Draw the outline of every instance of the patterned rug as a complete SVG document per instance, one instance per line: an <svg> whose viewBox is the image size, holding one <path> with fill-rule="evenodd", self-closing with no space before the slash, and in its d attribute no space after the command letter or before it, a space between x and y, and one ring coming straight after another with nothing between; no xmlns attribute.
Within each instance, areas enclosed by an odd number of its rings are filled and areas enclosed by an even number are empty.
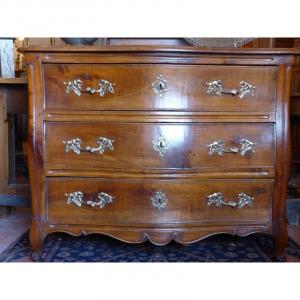
<svg viewBox="0 0 300 300"><path fill-rule="evenodd" d="M148 242L140 244L128 244L109 237L98 235L93 235L82 237L73 237L69 235L61 233L56 233L48 236L45 241L42 258L42 262L270 262L273 245L271 237L261 234L257 234L247 237L240 238L222 234L210 237L198 242L188 245L181 245L175 242L172 242L166 246L156 246ZM0 262L13 262L28 261L30 256L28 233L26 233L16 242L3 252L0 256ZM297 244L290 240L285 253L300 258L300 249Z"/></svg>

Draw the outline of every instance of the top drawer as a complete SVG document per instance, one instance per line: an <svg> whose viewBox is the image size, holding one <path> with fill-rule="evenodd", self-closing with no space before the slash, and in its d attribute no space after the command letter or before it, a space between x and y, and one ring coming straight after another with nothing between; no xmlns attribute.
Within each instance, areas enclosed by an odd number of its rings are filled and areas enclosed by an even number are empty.
<svg viewBox="0 0 300 300"><path fill-rule="evenodd" d="M239 66L193 65L175 65L109 64L44 64L45 109L82 110L175 110L198 111L251 111L274 110L274 106L276 95L277 67Z"/></svg>

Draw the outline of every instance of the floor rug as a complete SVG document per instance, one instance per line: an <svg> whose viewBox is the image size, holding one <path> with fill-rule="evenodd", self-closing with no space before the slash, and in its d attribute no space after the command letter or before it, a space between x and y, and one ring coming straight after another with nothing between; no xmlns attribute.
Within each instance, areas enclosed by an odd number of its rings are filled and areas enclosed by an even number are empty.
<svg viewBox="0 0 300 300"><path fill-rule="evenodd" d="M89 236L75 237L61 233L57 233L47 236L44 245L42 257L42 262L270 262L273 245L272 237L262 234L257 234L241 238L223 234L210 237L198 242L187 245L183 245L173 242L165 246L156 246L148 242L140 244L128 244L109 237L94 234ZM0 262L17 262L29 260L30 254L28 232L7 249L0 256ZM289 239L289 244L285 254L293 255L300 258L300 247Z"/></svg>

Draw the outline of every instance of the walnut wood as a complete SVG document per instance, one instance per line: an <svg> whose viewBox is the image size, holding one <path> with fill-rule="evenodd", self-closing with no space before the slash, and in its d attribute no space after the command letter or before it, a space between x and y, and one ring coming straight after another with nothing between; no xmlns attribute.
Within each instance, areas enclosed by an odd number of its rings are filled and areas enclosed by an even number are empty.
<svg viewBox="0 0 300 300"><path fill-rule="evenodd" d="M254 222L263 224L271 220L271 203L273 187L273 180L212 180L208 181L192 180L128 180L96 179L64 179L48 178L47 185L48 213L47 217L49 224L64 224L111 225L118 224L118 226L131 225L145 227L165 227L192 226L199 223L208 225L217 223L221 224L235 222ZM74 204L67 204L65 193L81 191L85 194L85 198L97 201L97 193L104 192L114 197L113 203L109 204L103 208L86 206L79 207ZM207 206L206 196L220 191L224 196L224 201L237 200L238 193L244 193L254 198L253 207L234 208L225 206L217 207L213 205ZM163 212L152 206L151 198L156 191L161 191L167 196L168 201Z"/></svg>
<svg viewBox="0 0 300 300"><path fill-rule="evenodd" d="M275 184L273 206L273 229L275 240L276 256L281 256L284 254L284 250L287 245L288 240L287 231L287 226L285 206L288 181L288 177L291 152L289 120L290 96L292 68L289 66L279 65L278 87L277 110L276 122L277 140L277 148L276 150L278 159L276 160L275 173Z"/></svg>
<svg viewBox="0 0 300 300"><path fill-rule="evenodd" d="M281 49L260 49L248 48L244 49L236 48L215 48L217 49L187 46L187 47L144 46L103 46L99 47L93 46L86 46L78 47L74 46L60 47L41 47L33 46L18 49L22 52L26 52L27 62L36 59L35 53L39 51L39 58L42 63L112 63L132 63L183 64L211 64L222 65L226 64L230 65L234 64L243 65L278 65L280 64L293 65L295 61L295 54L300 54L299 50L283 48ZM91 55L92 52L97 55Z"/></svg>
<svg viewBox="0 0 300 300"><path fill-rule="evenodd" d="M62 64L53 64L44 66L45 104L45 109L86 110L176 110L203 111L254 111L259 113L258 109L273 111L276 92L276 85L277 67L249 67L227 66L145 65L109 65L105 64L94 65L78 64L74 65ZM67 96L65 92L66 88L64 82L81 79L86 87L98 87L98 80L103 79L115 84L113 94L108 94L102 97L97 94L92 95L87 93L77 96L73 91ZM243 99L229 94L217 95L208 95L206 83L222 79L224 83L224 88L231 89L239 89L238 83L246 80L248 82L256 87L254 96L247 96ZM167 81L168 90L162 98L153 92L152 84L161 73Z"/></svg>
<svg viewBox="0 0 300 300"><path fill-rule="evenodd" d="M77 122L82 122L84 121L89 122L93 121L94 122L104 121L109 122L120 122L124 123L139 122L157 122L180 123L184 123L196 121L197 122L205 122L210 123L226 121L231 123L236 122L255 122L253 123L262 122L275 122L275 112L265 111L260 111L259 113L250 111L246 112L209 112L165 111L98 111L97 112L91 111L78 111L48 110L44 115L44 120L53 122L56 121L65 121L65 120Z"/></svg>
<svg viewBox="0 0 300 300"><path fill-rule="evenodd" d="M31 46L30 45L17 49L23 53L34 53L36 52L40 54L43 53L83 53L87 52L91 53L110 52L114 53L117 52L122 52L127 54L132 53L136 54L141 53L148 52L152 52L155 54L160 52L167 53L187 54L194 53L211 55L216 54L225 54L231 57L236 54L241 55L253 54L259 57L265 54L273 55L285 56L299 53L299 50L292 48L277 48L273 49L267 48L221 48L215 48L187 46L170 46L148 45L147 46L141 45L137 45L103 46L99 46L101 47L87 45L75 46L58 46L54 47L48 46L39 46L35 45Z"/></svg>
<svg viewBox="0 0 300 300"><path fill-rule="evenodd" d="M263 55L256 57L254 62L254 53L249 53L246 55L235 55L230 58L225 54L215 54L209 55L205 53L200 54L192 53L187 56L185 55L179 55L175 53L171 53L167 54L163 52L159 55L153 55L153 53L137 53L133 55L123 55L122 53L114 52L109 55L105 52L100 52L94 57L90 56L88 51L87 53L73 53L72 57L67 55L66 53L48 53L46 54L42 53L40 57L42 63L54 63L71 64L75 62L79 62L83 64L95 63L96 64L148 64L166 64L189 65L195 64L218 65L227 65L236 64L246 66L267 65L271 66L281 64L292 65L294 61L291 56L279 56Z"/></svg>
<svg viewBox="0 0 300 300"><path fill-rule="evenodd" d="M60 232L64 232L75 236L96 233L107 235L129 243L141 243L148 240L152 243L158 245L165 245L169 243L173 240L182 244L189 244L219 233L225 233L233 235L244 236L258 232L272 234L272 230L269 224L255 224L243 226L232 223L232 225L214 226L197 226L186 228L181 228L183 227L165 229L159 228L130 227L122 226L119 227L115 226L99 226L74 225L70 226L64 225L46 225L44 229L47 233ZM39 259L40 255L40 249L36 249L35 253Z"/></svg>
<svg viewBox="0 0 300 300"><path fill-rule="evenodd" d="M30 143L29 152L33 218L30 237L32 247L35 252L41 251L43 239L51 232L62 231L75 235L95 233L106 234L127 242L135 243L147 240L162 246L174 239L181 243L190 243L210 235L223 232L242 236L257 232L264 232L274 235L277 255L282 255L287 241L285 210L286 189L289 159L289 126L288 122L291 67L298 52L287 49L274 50L266 49L202 49L190 47L119 46L111 47L33 47L25 48L29 83L29 105L30 109L29 130ZM104 74L113 74L113 78L122 89L111 96L100 98L95 95L78 98L65 96L65 86L61 86L61 81L75 79L67 76L80 75L92 85L98 77L98 70L106 70L107 64L115 64ZM257 96L239 101L228 97L210 98L199 88L198 79L208 80L221 72L231 84L243 74L244 80L257 86ZM207 157L200 145L219 138L232 145L244 134L258 140L257 152L245 157L229 154L219 157ZM96 135L111 135L115 141L115 150L106 152L101 157L84 152L78 156L73 153L65 153L61 139L74 138L78 136L92 146ZM73 189L92 194L101 189L117 196L112 204L102 209L79 207L67 205L64 193L72 193ZM234 197L240 192L256 193L257 201L252 208L207 207L203 198L207 193L212 193L216 189L224 193L225 197ZM170 149L172 156L156 157L151 145L154 134L158 128L176 128L181 132L172 133L176 142ZM177 72L168 71L170 78L170 97L164 102L152 95L151 82L153 71L181 70ZM164 213L155 211L148 199L155 190L163 190L167 195L169 205ZM123 64L134 64L137 84L132 85L132 75ZM229 74L222 70L233 70Z"/></svg>
<svg viewBox="0 0 300 300"><path fill-rule="evenodd" d="M59 169L95 170L99 169L137 171L146 172L150 169L159 171L161 169L175 169L179 172L189 170L193 172L215 172L219 170L246 168L255 171L259 169L263 172L265 167L271 169L274 165L274 123L260 123L254 124L242 123L236 124L220 123L207 124L195 123L186 124L140 123L89 123L51 122L45 124L45 167L52 170ZM78 155L72 151L66 152L63 142L78 137L84 141L83 147L88 146L97 147L96 141L97 137L106 137L114 141L114 151L106 150L103 155L89 152L82 152ZM238 147L242 137L257 143L255 153L249 152L243 156L238 153L226 153L222 156L209 154L207 145L217 140L223 140L225 148ZM168 148L162 158L153 148L152 141L158 139L160 134L168 140Z"/></svg>

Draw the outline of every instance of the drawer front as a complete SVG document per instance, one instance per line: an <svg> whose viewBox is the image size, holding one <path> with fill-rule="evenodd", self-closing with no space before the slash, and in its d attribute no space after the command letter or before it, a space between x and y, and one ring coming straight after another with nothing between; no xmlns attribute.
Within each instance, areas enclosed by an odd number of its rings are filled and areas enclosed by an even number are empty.
<svg viewBox="0 0 300 300"><path fill-rule="evenodd" d="M70 123L50 122L45 124L45 159L46 167L50 169L60 169L93 170L100 169L130 171L140 170L183 170L188 171L209 170L223 171L227 169L233 169L267 167L274 167L274 125L270 123L264 123L256 124L252 123L232 124L225 123L211 124L204 123L176 124L132 123Z"/></svg>
<svg viewBox="0 0 300 300"><path fill-rule="evenodd" d="M47 185L48 221L52 224L97 224L110 225L147 224L151 225L160 224L170 225L185 222L194 222L198 223L209 222L266 222L271 220L271 202L273 191L273 180L176 180L124 180L102 179L67 179L47 178Z"/></svg>
<svg viewBox="0 0 300 300"><path fill-rule="evenodd" d="M96 64L92 65L84 64L46 64L44 67L45 109L84 110L182 110L205 111L253 111L274 110L274 102L276 95L277 67L226 66L156 65L122 65Z"/></svg>

